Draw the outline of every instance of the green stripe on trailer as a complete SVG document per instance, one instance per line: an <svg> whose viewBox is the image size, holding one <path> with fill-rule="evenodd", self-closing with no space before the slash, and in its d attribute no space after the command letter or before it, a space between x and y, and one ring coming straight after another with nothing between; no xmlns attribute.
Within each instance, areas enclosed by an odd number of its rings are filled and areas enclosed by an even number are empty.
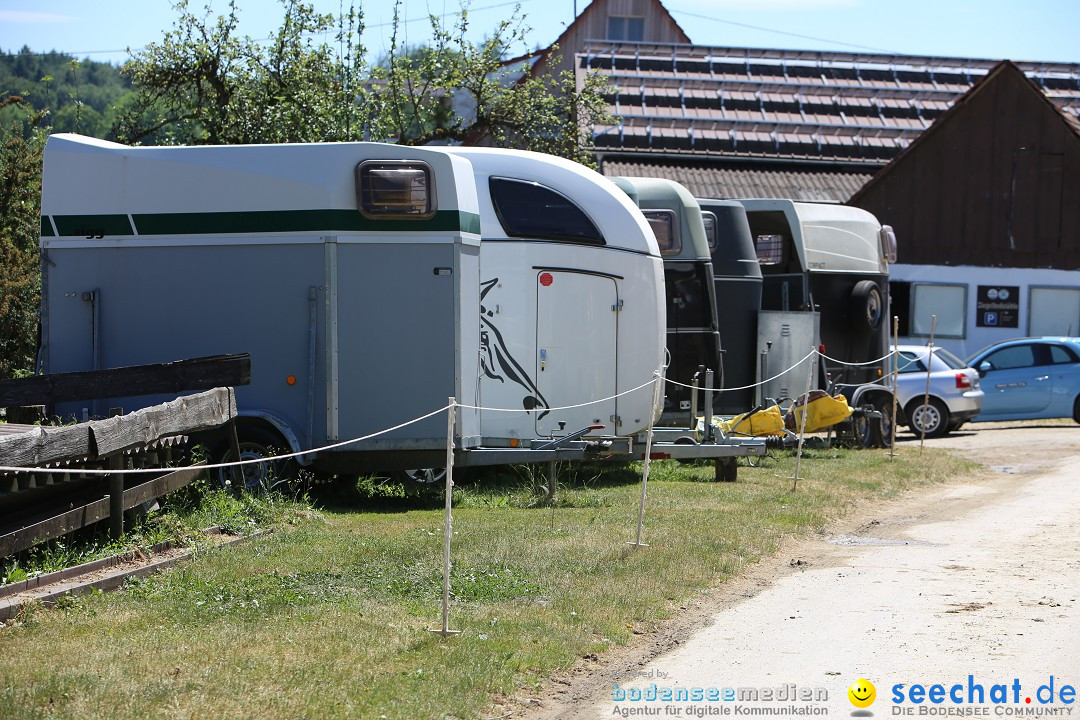
<svg viewBox="0 0 1080 720"><path fill-rule="evenodd" d="M52 215L58 234L63 237L78 236L89 238L108 236L131 236L135 234L127 215L119 214L107 215Z"/></svg>
<svg viewBox="0 0 1080 720"><path fill-rule="evenodd" d="M380 231L385 232L430 231L480 233L480 219L477 214L459 211L440 211L430 218L418 219L371 219L354 210L306 210L194 213L138 214L132 216L140 235L246 234L251 233L330 231Z"/></svg>
<svg viewBox="0 0 1080 720"><path fill-rule="evenodd" d="M43 237L53 237L54 235L53 228L48 216L41 216L40 221L40 235Z"/></svg>

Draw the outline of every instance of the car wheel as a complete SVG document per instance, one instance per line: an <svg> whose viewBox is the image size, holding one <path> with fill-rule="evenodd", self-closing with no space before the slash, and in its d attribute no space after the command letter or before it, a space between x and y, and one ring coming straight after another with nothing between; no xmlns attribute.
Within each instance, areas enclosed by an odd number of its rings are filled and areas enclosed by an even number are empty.
<svg viewBox="0 0 1080 720"><path fill-rule="evenodd" d="M860 333L867 334L874 332L880 326L884 312L884 303L881 291L876 282L865 280L857 283L851 293L850 302L851 316L854 329Z"/></svg>
<svg viewBox="0 0 1080 720"><path fill-rule="evenodd" d="M1080 423L1080 396L1078 396L1074 401L1073 414L1073 418L1075 422Z"/></svg>
<svg viewBox="0 0 1080 720"><path fill-rule="evenodd" d="M267 462L251 463L236 467L218 468L212 471L212 476L219 486L232 488L235 493L244 490L252 492L266 491L283 482L287 483L293 479L297 469L296 463L291 460L272 460L273 456L289 452L289 445L279 434L257 425L241 425L236 428L241 461L267 459ZM214 454L215 463L229 463L237 460L230 443L226 440Z"/></svg>
<svg viewBox="0 0 1080 720"><path fill-rule="evenodd" d="M919 398L908 405L906 412L911 430L916 436L925 433L925 437L932 438L942 437L949 432L949 411L942 401L934 397L930 397L929 402L925 404Z"/></svg>

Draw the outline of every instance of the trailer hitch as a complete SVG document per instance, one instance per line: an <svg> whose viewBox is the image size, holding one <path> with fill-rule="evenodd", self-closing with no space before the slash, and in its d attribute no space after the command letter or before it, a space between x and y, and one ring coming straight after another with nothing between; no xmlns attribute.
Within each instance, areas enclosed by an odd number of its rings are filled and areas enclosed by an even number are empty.
<svg viewBox="0 0 1080 720"><path fill-rule="evenodd" d="M549 450L564 447L571 442L576 440L588 433L597 430L605 429L605 425L591 425L579 430L575 431L567 435L554 439L549 442L533 448L537 450Z"/></svg>

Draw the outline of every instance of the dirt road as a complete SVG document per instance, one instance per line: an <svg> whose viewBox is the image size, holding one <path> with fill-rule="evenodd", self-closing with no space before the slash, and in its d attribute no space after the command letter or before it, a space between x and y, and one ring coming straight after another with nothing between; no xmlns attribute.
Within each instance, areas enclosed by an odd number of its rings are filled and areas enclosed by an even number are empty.
<svg viewBox="0 0 1080 720"><path fill-rule="evenodd" d="M1080 425L988 424L928 444L952 449L987 466L979 477L914 493L881 508L865 508L821 537L793 543L737 581L722 586L645 645L616 652L557 681L554 689L527 715L540 720L627 717L689 718L728 715L827 715L862 716L971 714L992 716L1058 714L1080 718ZM876 699L863 710L848 698L848 688L862 677L876 686Z"/></svg>

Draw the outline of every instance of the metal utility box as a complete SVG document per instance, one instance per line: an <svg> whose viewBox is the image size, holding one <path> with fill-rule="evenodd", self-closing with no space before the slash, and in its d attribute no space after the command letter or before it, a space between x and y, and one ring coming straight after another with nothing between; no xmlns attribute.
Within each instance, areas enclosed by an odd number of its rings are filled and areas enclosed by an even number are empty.
<svg viewBox="0 0 1080 720"><path fill-rule="evenodd" d="M758 389L760 394L755 400L756 406L768 398L779 401L798 397L806 392L807 368L805 363L780 377L769 380L774 376L792 367L818 346L820 334L820 314L816 312L790 312L761 310L758 314L758 327L757 344L759 361L758 382L766 381ZM817 377L815 372L813 387L816 387Z"/></svg>

